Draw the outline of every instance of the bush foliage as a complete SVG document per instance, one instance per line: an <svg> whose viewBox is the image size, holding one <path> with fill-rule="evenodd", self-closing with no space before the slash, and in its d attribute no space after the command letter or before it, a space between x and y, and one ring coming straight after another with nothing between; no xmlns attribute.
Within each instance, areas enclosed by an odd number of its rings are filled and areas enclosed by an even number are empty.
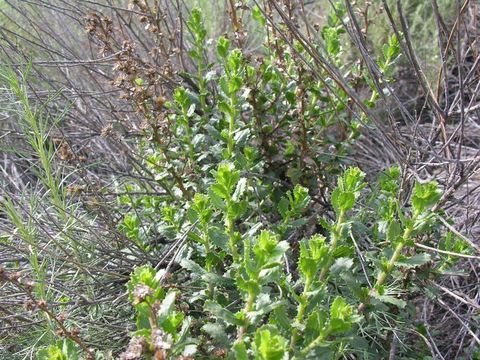
<svg viewBox="0 0 480 360"><path fill-rule="evenodd" d="M364 4L365 32L359 31L350 2L331 2L322 24L304 24L308 38L300 33L294 2L259 4L231 4L229 14L233 32L217 36L206 26L201 8L193 8L182 22L185 47L165 49L159 19L160 9L149 7L149 1L131 1L128 9L142 27L121 28L133 37L119 42L117 24L93 9L82 19L91 45L115 62L108 82L139 123L113 123L101 128L101 138L117 145L135 175L126 177L98 167L91 174L67 141L53 139L70 108L55 111L61 92L39 102L30 100L31 63L20 72L4 67L0 77L11 108L6 110L18 118L23 144L10 149L20 161L30 166L30 176L40 184L41 199L23 199L7 190L2 197L2 211L11 231L0 235L5 248L12 249L21 237L19 250L28 266L13 264L0 268L0 278L6 289L22 293L25 310L39 321L33 333L13 336L28 349L22 358L51 359L300 359L432 359L439 353L418 307L424 299L434 300L441 290L440 279L459 270L459 259L478 261L474 243L455 229L455 221L448 213L449 196L463 181L423 179L406 164L409 152L393 143L388 125L391 113L383 119L380 111L400 100L394 90L400 61L411 60L409 34L392 26L382 45L369 46L362 37L368 31L368 4ZM405 153L405 163L386 162L380 170L365 169L355 158L369 132L385 129L370 145L386 140L394 157ZM455 358L474 358L479 323L470 320L472 345L460 347ZM453 293L465 305L478 310L472 299ZM110 179L93 191L95 177ZM142 45L157 42L153 51L143 51ZM24 213L37 213L37 220L24 220ZM258 29L253 41L246 28ZM169 57L159 65L159 59L169 52ZM118 338L111 335L123 326Z"/></svg>

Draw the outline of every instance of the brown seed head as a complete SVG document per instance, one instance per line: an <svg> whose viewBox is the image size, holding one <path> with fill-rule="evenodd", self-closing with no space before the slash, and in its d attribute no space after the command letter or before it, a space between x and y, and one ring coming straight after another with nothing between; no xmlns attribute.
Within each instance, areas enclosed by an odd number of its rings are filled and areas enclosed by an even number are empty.
<svg viewBox="0 0 480 360"><path fill-rule="evenodd" d="M38 308L42 309L42 310L46 309L47 305L46 307L46 301L42 299L40 300L38 300L37 303Z"/></svg>

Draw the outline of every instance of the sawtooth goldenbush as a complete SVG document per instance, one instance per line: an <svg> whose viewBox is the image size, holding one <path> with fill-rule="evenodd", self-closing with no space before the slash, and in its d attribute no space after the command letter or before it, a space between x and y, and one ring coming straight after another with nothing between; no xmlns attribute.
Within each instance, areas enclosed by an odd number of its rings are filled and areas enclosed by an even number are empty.
<svg viewBox="0 0 480 360"><path fill-rule="evenodd" d="M234 34L211 39L199 9L193 9L186 23L188 51L184 56L194 71L179 73L183 84L167 87L158 83L174 74L173 64L165 64L161 75L144 60L132 42L124 42L114 70L113 84L142 119L142 134L135 143L142 160L138 171L163 190L154 196L142 178L112 185L121 195L116 205L121 211L115 230L127 238L133 247L120 249L125 259L133 259L140 253L150 253L157 261L135 267L126 286L134 328L124 349L112 349L123 360L146 359L388 359L394 342L398 359L431 359L431 350L423 340L424 329L418 321L417 297L436 295L432 281L455 265L456 258L445 254L470 252L467 244L453 232L443 230L438 216L445 214L438 203L443 193L436 181L414 180L406 192L406 169L394 165L377 174L365 174L350 158L363 129L372 125L367 115L359 116L349 96L327 70L319 74L308 66L313 55L294 39L282 38L267 21L264 9L253 5L248 12L259 28L265 28L261 48L252 53L244 50L241 23ZM317 47L351 85L363 91L363 105L373 110L382 96L363 65L349 60L345 27L347 11L340 1L331 8L325 24L319 29L322 41ZM102 353L84 348L78 333L64 330L53 343L37 352L37 359L110 358ZM394 83L395 66L401 52L398 36L393 32L374 59L386 83ZM109 20L92 13L85 19L92 42L110 56L113 31ZM11 275L0 273L9 282L26 287ZM141 18L151 32L155 22L149 18ZM427 251L419 245L445 250L444 254ZM112 139L115 130L107 127L102 135ZM142 2L133 2L137 11L143 13Z"/></svg>
<svg viewBox="0 0 480 360"><path fill-rule="evenodd" d="M284 41L267 34L261 55L246 55L228 38L208 39L200 10L194 9L188 22L192 47L188 54L199 71L182 75L197 87L177 87L171 100L161 101L163 134L153 132L152 140L142 142L146 164L168 188L168 195L156 198L122 199L130 208L120 228L140 246L154 250L148 241L156 231L171 241L172 254L156 266L146 265L135 270L128 285L129 297L135 310L136 330L122 358L133 359L141 356L157 358L305 359L333 359L350 356L357 358L384 358L388 357L391 336L407 339L415 329L415 306L411 301L445 265L445 261L415 248L415 242L429 243L439 236L435 205L441 194L436 182L418 183L406 199L399 192L402 175L398 166L387 169L367 186L364 173L346 160L361 126L368 126L368 118L355 118L346 106L349 97L327 76L318 80L298 56L310 57L298 43L295 53ZM339 5L330 12L328 24L321 29L326 54L334 63L342 64L343 8ZM369 78L360 68L346 62L340 68L347 77L363 83L370 93L364 102L372 108L379 97ZM390 74L400 51L397 38L393 34L379 56L378 65L385 74ZM412 348L402 349L404 358L429 355L428 349L419 342ZM137 76L135 91L149 91L148 80ZM262 27L266 23L260 10L255 7L252 13ZM212 60L203 52L208 46L217 48ZM147 114L156 104L147 100L142 102Z"/></svg>

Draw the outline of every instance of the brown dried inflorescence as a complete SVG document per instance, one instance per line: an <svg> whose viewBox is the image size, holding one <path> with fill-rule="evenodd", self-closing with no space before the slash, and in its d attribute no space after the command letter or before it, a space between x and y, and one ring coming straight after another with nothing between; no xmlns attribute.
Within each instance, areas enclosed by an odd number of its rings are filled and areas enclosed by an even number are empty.
<svg viewBox="0 0 480 360"><path fill-rule="evenodd" d="M146 339L143 337L133 337L130 341L127 348L125 352L120 355L119 360L137 360L142 359L142 356L148 345Z"/></svg>
<svg viewBox="0 0 480 360"><path fill-rule="evenodd" d="M152 295L153 291L149 286L145 285L140 285L136 286L133 292L134 298L133 304L135 305L145 301L146 297Z"/></svg>
<svg viewBox="0 0 480 360"><path fill-rule="evenodd" d="M155 360L162 360L167 359L167 352L171 349L173 340L170 334L166 334L162 329L156 329L152 331L151 339L154 349L154 356Z"/></svg>

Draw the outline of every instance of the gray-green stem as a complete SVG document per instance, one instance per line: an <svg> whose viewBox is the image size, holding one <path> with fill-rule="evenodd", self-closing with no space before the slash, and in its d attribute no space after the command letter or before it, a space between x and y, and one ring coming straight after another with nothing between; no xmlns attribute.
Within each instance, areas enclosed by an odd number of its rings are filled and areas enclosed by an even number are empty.
<svg viewBox="0 0 480 360"><path fill-rule="evenodd" d="M375 288L377 288L383 284L388 276L390 274L399 258L405 244L409 239L413 229L409 227L405 229L402 239L402 241L398 243L396 247L394 252L388 262L386 269L381 272L378 276L375 284Z"/></svg>
<svg viewBox="0 0 480 360"><path fill-rule="evenodd" d="M413 227L407 227L404 231L402 239L396 246L394 252L390 258L385 269L378 275L374 288L372 289L368 299L364 302L359 305L358 310L360 313L364 310L366 306L369 302L372 295L372 291L383 285L390 274L394 268L395 264L398 260L406 243L410 237L413 230Z"/></svg>
<svg viewBox="0 0 480 360"><path fill-rule="evenodd" d="M248 295L247 301L244 310L245 314L247 314L253 309L253 305L255 300L255 295L254 293L250 291ZM245 322L245 323L238 331L237 341L241 341L242 340L244 335L246 332L248 325L248 320L246 317Z"/></svg>
<svg viewBox="0 0 480 360"><path fill-rule="evenodd" d="M203 238L206 256L206 269L208 273L211 273L213 269L210 262L208 260L209 255L211 250L208 233L208 224L205 224L203 228L204 238ZM208 286L208 292L210 299L214 299L215 295L215 289L214 285L212 281L209 281Z"/></svg>
<svg viewBox="0 0 480 360"><path fill-rule="evenodd" d="M230 99L231 113L230 111L229 118L229 125L227 149L228 153L228 158L232 158L234 150L234 137L235 127L236 105L237 107L236 95L234 94Z"/></svg>
<svg viewBox="0 0 480 360"><path fill-rule="evenodd" d="M330 327L329 327L316 338L306 347L302 350L301 355L302 353L302 358L305 358L308 354L308 353L321 344L330 333L331 331Z"/></svg>
<svg viewBox="0 0 480 360"><path fill-rule="evenodd" d="M345 213L344 211L340 211L337 221L333 229L331 237L330 251L330 255L333 255L333 253L338 245L338 242L341 236L343 229L344 223L343 225ZM328 272L332 263L332 259L330 259L327 263L321 270L320 277L319 277L321 281L325 279Z"/></svg>
<svg viewBox="0 0 480 360"><path fill-rule="evenodd" d="M311 279L307 278L305 282L305 284L303 292L301 296L302 301L299 306L296 319L297 323L301 323L303 319L304 313L306 309L308 302L308 292L310 291ZM296 342L298 339L298 329L294 328L292 332L292 335L290 345L291 350L294 351L295 346Z"/></svg>

